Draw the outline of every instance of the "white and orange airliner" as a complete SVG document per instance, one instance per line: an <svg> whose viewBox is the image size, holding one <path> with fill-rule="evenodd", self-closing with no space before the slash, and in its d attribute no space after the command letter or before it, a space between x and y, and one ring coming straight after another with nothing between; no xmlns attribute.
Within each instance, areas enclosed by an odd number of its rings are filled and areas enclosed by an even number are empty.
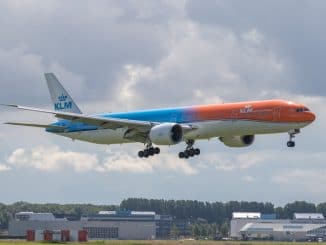
<svg viewBox="0 0 326 245"><path fill-rule="evenodd" d="M139 157L147 157L160 153L160 149L152 145L173 145L186 142L186 149L178 154L180 158L186 158L201 154L200 150L194 147L195 140L217 138L227 146L232 147L246 147L253 143L256 134L289 133L288 147L295 147L293 139L300 129L315 121L315 114L304 105L284 100L247 101L247 102L192 106L175 108L145 110L121 113L106 113L91 115L83 114L70 96L57 79L53 73L46 73L45 76L55 110L48 110L9 104L8 106L19 109L51 114L60 120L48 125L29 123L6 122L6 124L44 128L48 132L73 139L100 144L117 144L138 142L145 144L145 149L138 152Z"/></svg>

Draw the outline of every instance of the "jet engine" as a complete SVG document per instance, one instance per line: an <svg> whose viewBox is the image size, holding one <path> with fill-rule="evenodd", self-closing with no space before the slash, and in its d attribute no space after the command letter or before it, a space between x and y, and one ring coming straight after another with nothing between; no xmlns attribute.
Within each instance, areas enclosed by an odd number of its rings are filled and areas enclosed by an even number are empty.
<svg viewBox="0 0 326 245"><path fill-rule="evenodd" d="M255 136L253 135L246 135L242 136L237 136L221 137L219 138L221 142L225 143L223 144L230 147L246 147L251 145L254 141Z"/></svg>
<svg viewBox="0 0 326 245"><path fill-rule="evenodd" d="M165 123L154 126L151 130L150 129L149 137L152 142L153 143L159 145L173 145L177 144L181 142L183 138L183 133L182 128L179 124L171 123Z"/></svg>

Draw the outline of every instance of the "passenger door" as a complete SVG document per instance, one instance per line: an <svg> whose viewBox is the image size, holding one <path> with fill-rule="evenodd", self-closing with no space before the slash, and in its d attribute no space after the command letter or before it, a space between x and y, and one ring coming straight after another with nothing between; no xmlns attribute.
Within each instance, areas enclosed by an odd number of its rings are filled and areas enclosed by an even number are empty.
<svg viewBox="0 0 326 245"><path fill-rule="evenodd" d="M273 121L279 121L280 119L281 108L279 107L275 107L273 110Z"/></svg>

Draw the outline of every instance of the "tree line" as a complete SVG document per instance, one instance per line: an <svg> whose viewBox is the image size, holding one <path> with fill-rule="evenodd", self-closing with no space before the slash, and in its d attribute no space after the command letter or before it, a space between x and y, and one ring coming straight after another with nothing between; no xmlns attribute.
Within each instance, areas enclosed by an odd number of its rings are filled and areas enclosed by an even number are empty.
<svg viewBox="0 0 326 245"><path fill-rule="evenodd" d="M123 210L146 211L154 211L159 214L165 214L172 215L175 220L188 220L194 222L197 220L204 220L208 223L214 223L220 226L225 223L228 223L232 217L232 212L259 212L268 214L275 213L277 218L287 219L291 219L294 212L307 212L312 213L316 212L323 213L326 217L326 202L318 204L310 203L303 201L297 201L289 203L282 207L275 207L271 202L254 202L240 201L218 202L207 202L192 200L173 200L155 199L133 198L129 198L122 201L120 205L104 205L82 204L35 204L24 202L18 202L11 204L0 204L0 225L4 228L6 228L10 219L13 218L15 213L23 211L42 212L47 212L54 213L56 216L67 217L71 219L79 219L83 215L91 215L96 214L102 210Z"/></svg>
<svg viewBox="0 0 326 245"><path fill-rule="evenodd" d="M282 207L276 207L270 202L256 202L240 201L218 202L207 202L187 200L172 200L154 199L132 198L121 201L120 208L128 210L134 210L138 211L145 210L151 210L161 214L169 214L178 219L205 219L209 223L215 223L222 224L225 220L229 221L232 217L232 212L260 212L266 214L270 214L275 213L278 219L292 219L295 212L316 213L314 212L323 213L326 218L326 202L318 204L310 203L303 201L296 201L292 203L289 203Z"/></svg>

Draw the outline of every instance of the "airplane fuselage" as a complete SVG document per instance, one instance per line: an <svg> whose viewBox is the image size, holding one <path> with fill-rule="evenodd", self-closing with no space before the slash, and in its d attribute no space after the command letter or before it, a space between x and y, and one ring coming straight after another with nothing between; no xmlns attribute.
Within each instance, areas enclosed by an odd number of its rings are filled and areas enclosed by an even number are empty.
<svg viewBox="0 0 326 245"><path fill-rule="evenodd" d="M304 105L282 100L268 100L264 101L254 101L244 102L194 106L175 108L138 111L131 112L99 114L93 116L98 117L145 121L157 123L176 123L182 125L194 125L197 130L191 130L184 133L183 138L185 141L191 139L191 140L206 139L218 137L224 137L261 134L280 133L287 132L305 127L315 119L315 115ZM101 144L113 144L130 143L134 142L125 137L128 129L127 127L119 127L115 129L109 129L68 120L60 120L52 125L62 126L66 127L65 132L56 132L52 130L47 131L78 140Z"/></svg>

